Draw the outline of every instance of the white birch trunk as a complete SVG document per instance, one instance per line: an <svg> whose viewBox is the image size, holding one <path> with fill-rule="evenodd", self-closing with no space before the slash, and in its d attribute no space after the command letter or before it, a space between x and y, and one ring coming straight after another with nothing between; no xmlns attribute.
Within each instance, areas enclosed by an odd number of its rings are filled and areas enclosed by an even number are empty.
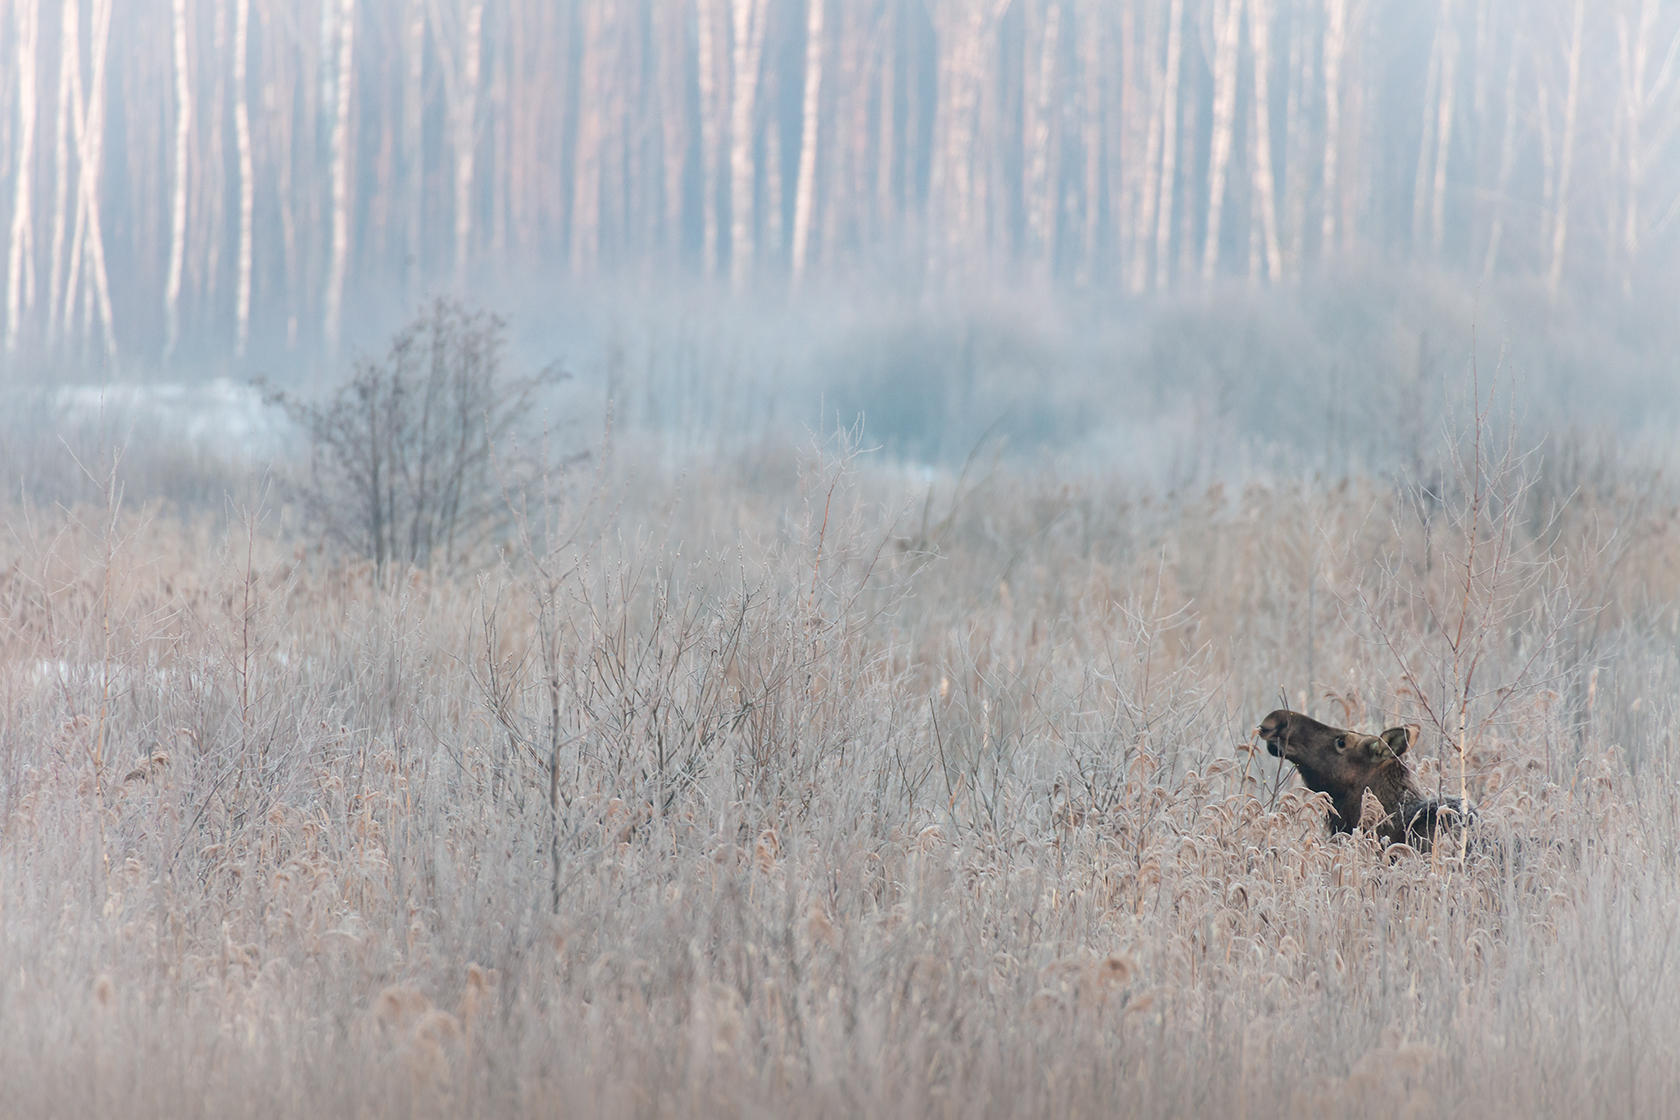
<svg viewBox="0 0 1680 1120"><path fill-rule="evenodd" d="M166 363L174 353L179 337L179 302L184 271L187 215L187 180L193 103L187 42L187 16L185 0L172 0L173 33L172 38L172 55L174 66L176 111L174 135L174 171L172 188L170 257L164 295L166 334L164 356Z"/></svg>
<svg viewBox="0 0 1680 1120"><path fill-rule="evenodd" d="M1083 201L1084 232L1077 281L1081 286L1090 284L1097 266L1097 241L1101 212L1101 180L1103 101L1104 8L1092 0L1078 0L1076 29L1081 86L1080 122L1084 178Z"/></svg>
<svg viewBox="0 0 1680 1120"><path fill-rule="evenodd" d="M233 76L235 88L235 124L239 179L239 237L236 296L236 357L244 358L249 336L254 238L254 173L251 143L247 86L247 62L250 0L236 0L236 16Z"/></svg>
<svg viewBox="0 0 1680 1120"><path fill-rule="evenodd" d="M1321 253L1329 257L1335 250L1337 234L1336 214L1339 201L1339 164L1341 121L1341 67L1346 44L1347 0L1327 0L1327 16L1323 50L1325 105L1325 144L1322 181L1323 196Z"/></svg>
<svg viewBox="0 0 1680 1120"><path fill-rule="evenodd" d="M1581 62L1584 26L1585 0L1576 0L1568 59L1568 73L1564 115L1564 125L1558 163L1558 183L1554 201L1555 211L1548 277L1548 293L1555 299L1560 285L1566 244L1575 135L1579 103Z"/></svg>
<svg viewBox="0 0 1680 1120"><path fill-rule="evenodd" d="M80 69L78 0L61 0L59 77L56 106L55 155L55 197L49 273L47 340L50 348L56 341L66 299L63 283L65 267L65 243L68 218L69 186L71 174L70 147L72 90Z"/></svg>
<svg viewBox="0 0 1680 1120"><path fill-rule="evenodd" d="M894 116L897 103L896 71L898 52L897 28L901 26L893 7L889 4L883 15L883 52L880 65L876 143L875 183L876 195L875 209L880 229L884 232L896 228L894 221L898 213L894 191L894 176L898 153Z"/></svg>
<svg viewBox="0 0 1680 1120"><path fill-rule="evenodd" d="M17 144L17 167L7 269L6 351L14 354L18 346L22 315L33 307L35 286L32 199L34 135L37 112L37 52L39 32L39 0L17 0L18 35L16 43L20 125Z"/></svg>
<svg viewBox="0 0 1680 1120"><path fill-rule="evenodd" d="M1203 282L1211 282L1217 269L1228 165L1234 141L1236 91L1238 75L1237 56L1243 0L1215 0L1215 18L1217 33L1213 70L1214 97L1209 177L1209 202L1202 265Z"/></svg>
<svg viewBox="0 0 1680 1120"><path fill-rule="evenodd" d="M941 280L975 249L977 219L975 169L980 95L986 61L996 41L996 27L1005 5L999 0L946 0L936 6L931 4L937 41L937 89L929 191L929 247L930 275Z"/></svg>
<svg viewBox="0 0 1680 1120"><path fill-rule="evenodd" d="M765 148L765 200L764 243L760 250L771 260L779 259L783 247L784 191L784 178L782 170L781 130L773 118L766 129ZM775 99L773 95L770 100L774 105Z"/></svg>
<svg viewBox="0 0 1680 1120"><path fill-rule="evenodd" d="M1307 122L1309 100L1316 85L1315 56L1304 25L1303 0L1292 0L1289 54L1289 82L1286 94L1284 198L1287 208L1285 262L1286 275L1300 277L1305 258L1309 187L1307 168L1311 144Z"/></svg>
<svg viewBox="0 0 1680 1120"><path fill-rule="evenodd" d="M663 143L661 171L665 210L663 236L672 259L680 259L683 240L684 172L690 134L687 120L686 51L687 39L683 3L667 1L655 17L660 21L655 39L658 56L655 69L660 93L660 119Z"/></svg>
<svg viewBox="0 0 1680 1120"><path fill-rule="evenodd" d="M325 297L324 329L327 351L332 356L338 352L342 324L343 298L349 256L351 159L350 142L350 106L353 87L355 0L341 0L342 5L334 89L336 102L331 142L331 249Z"/></svg>
<svg viewBox="0 0 1680 1120"><path fill-rule="evenodd" d="M1447 174L1454 117L1455 96L1457 83L1456 66L1459 45L1451 0L1442 0L1441 10L1443 45L1437 118L1434 131L1436 143L1430 212L1432 249L1437 256L1443 248Z"/></svg>
<svg viewBox="0 0 1680 1120"><path fill-rule="evenodd" d="M1657 95L1673 81L1676 54L1680 49L1680 31L1671 41L1655 81L1648 80L1653 35L1658 15L1658 0L1641 0L1637 28L1630 34L1625 14L1618 14L1617 24L1626 148L1623 210L1621 224L1622 286L1624 293L1631 295L1633 270L1642 250L1641 200L1652 154L1645 124ZM1666 124L1667 130L1673 131L1673 117Z"/></svg>
<svg viewBox="0 0 1680 1120"><path fill-rule="evenodd" d="M1501 153L1488 244L1481 275L1484 282L1491 279L1496 269L1502 235L1505 210L1515 158L1517 114L1517 83L1520 53L1514 44L1510 51L1504 94L1505 115L1501 145Z"/></svg>
<svg viewBox="0 0 1680 1120"><path fill-rule="evenodd" d="M584 10L577 135L574 157L575 175L571 224L571 267L574 275L585 276L595 268L599 259L601 204L603 117L607 60L605 42L608 3L592 0Z"/></svg>
<svg viewBox="0 0 1680 1120"><path fill-rule="evenodd" d="M1450 146L1456 77L1457 36L1452 0L1440 0L1426 81L1423 123L1413 197L1413 245L1423 242L1425 222L1429 224L1431 249L1438 254L1443 244L1446 173Z"/></svg>
<svg viewBox="0 0 1680 1120"><path fill-rule="evenodd" d="M1052 115L1055 111L1056 64L1058 56L1061 5L1054 0L1046 0L1039 20L1037 60L1027 63L1027 90L1024 98L1025 181L1023 188L1027 225L1027 257L1044 277L1050 273L1055 242L1056 194L1050 175L1052 129Z"/></svg>
<svg viewBox="0 0 1680 1120"><path fill-rule="evenodd" d="M71 329L83 285L88 287L83 326L84 343L96 307L101 317L107 358L115 358L115 344L103 250L99 193L103 141L106 58L111 17L110 0L94 0L91 12L91 88L85 100L79 49L79 20L74 20L65 31L69 68L67 105L77 164L74 227L65 261L68 270L63 283L62 313L59 323L67 333Z"/></svg>
<svg viewBox="0 0 1680 1120"><path fill-rule="evenodd" d="M404 29L405 66L403 92L403 167L405 198L405 228L404 289L411 304L419 298L420 279L423 274L424 186L423 121L425 111L423 86L427 23L426 0L409 0Z"/></svg>
<svg viewBox="0 0 1680 1120"><path fill-rule="evenodd" d="M800 153L795 192L795 205L791 262L793 283L798 286L806 270L812 218L814 211L816 170L819 136L822 76L825 43L823 29L826 0L807 0L807 28ZM891 106L883 106L883 112L890 113Z"/></svg>
<svg viewBox="0 0 1680 1120"><path fill-rule="evenodd" d="M754 154L756 99L762 49L766 27L767 0L731 0L733 38L731 100L730 209L731 217L731 281L736 289L743 287L755 263L756 249L755 163Z"/></svg>
<svg viewBox="0 0 1680 1120"><path fill-rule="evenodd" d="M1254 75L1253 189L1268 280L1275 284L1282 279L1282 259L1278 229L1275 182L1270 131L1270 105L1269 82L1271 64L1270 45L1270 0L1248 0Z"/></svg>
<svg viewBox="0 0 1680 1120"><path fill-rule="evenodd" d="M481 86L483 0L465 0L464 8L457 6L454 20L443 20L434 3L433 22L442 33L437 43L442 67L453 161L454 274L456 291L466 290L473 226L472 196L474 183L479 91ZM584 107L586 112L599 114L599 97ZM593 43L586 42L585 64L588 68ZM591 9L592 16L606 20L611 16Z"/></svg>
<svg viewBox="0 0 1680 1120"><path fill-rule="evenodd" d="M107 60L113 0L94 0L92 7L93 38L91 45L92 87L80 135L78 176L86 218L83 245L87 258L90 311L97 309L100 319L107 362L114 362L117 356L114 321L103 247L100 188L105 120Z"/></svg>
<svg viewBox="0 0 1680 1120"><path fill-rule="evenodd" d="M703 276L716 276L719 262L719 242L718 191L722 106L723 100L719 86L719 61L717 36L720 0L696 0L698 93L701 123L702 187L702 258Z"/></svg>
<svg viewBox="0 0 1680 1120"><path fill-rule="evenodd" d="M1134 123L1134 133L1141 128L1144 133L1141 159L1132 160L1133 167L1125 169L1134 181L1133 191L1137 200L1130 239L1132 272L1131 289L1135 295L1143 293L1148 288L1150 255L1148 249L1155 235L1159 184L1158 166L1164 131L1163 100L1165 83L1165 67L1155 65L1154 39L1146 33L1147 46L1139 50L1134 39L1132 52L1135 66L1142 69L1141 59L1148 57L1148 96L1137 90L1126 116Z"/></svg>
<svg viewBox="0 0 1680 1120"><path fill-rule="evenodd" d="M1183 0L1171 0L1169 12L1168 42L1163 94L1161 102L1162 150L1160 184L1158 194L1155 257L1157 290L1165 290L1170 282L1171 270L1171 238L1176 175L1176 157L1178 134L1178 91L1182 46Z"/></svg>

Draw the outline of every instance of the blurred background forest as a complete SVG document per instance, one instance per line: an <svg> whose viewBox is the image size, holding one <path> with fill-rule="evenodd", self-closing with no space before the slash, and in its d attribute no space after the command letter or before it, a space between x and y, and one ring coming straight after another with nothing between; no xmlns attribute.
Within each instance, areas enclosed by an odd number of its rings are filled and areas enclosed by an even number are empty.
<svg viewBox="0 0 1680 1120"><path fill-rule="evenodd" d="M538 366L562 356L594 397L616 398L620 421L716 436L868 416L871 439L913 458L961 457L994 423L1020 446L1073 435L1105 448L1246 429L1282 444L1390 444L1402 460L1431 429L1444 374L1463 369L1475 328L1490 366L1505 342L1543 420L1667 438L1676 409L1672 307L1680 289L1679 4L1648 0L975 0L9 0L0 19L0 229L5 241L4 366L17 384L270 378L316 388L335 382L360 348L376 348L432 294L463 292L510 318L515 356ZM199 394L186 405L243 434L243 415Z"/></svg>
<svg viewBox="0 0 1680 1120"><path fill-rule="evenodd" d="M940 2L936 0L284 0L11 0L0 28L0 178L8 205L5 346L157 362L192 344L214 352L331 346L363 302L394 298L406 309L432 288L555 273L725 276L734 286L883 270L918 288L949 284L988 270L1135 295L1234 277L1256 286L1294 281L1327 261L1357 256L1440 265L1472 278L1529 277L1554 294L1567 287L1635 292L1673 279L1680 166L1674 155L1680 8L1650 0L1588 4L1583 0L1235 0Z"/></svg>

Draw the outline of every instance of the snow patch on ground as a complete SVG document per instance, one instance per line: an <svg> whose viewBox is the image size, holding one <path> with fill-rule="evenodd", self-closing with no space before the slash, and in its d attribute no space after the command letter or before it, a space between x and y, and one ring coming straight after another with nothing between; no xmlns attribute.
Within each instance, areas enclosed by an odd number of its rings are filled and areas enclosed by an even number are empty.
<svg viewBox="0 0 1680 1120"><path fill-rule="evenodd" d="M51 392L47 401L55 424L65 431L89 425L105 425L118 440L157 444L174 441L196 453L211 454L241 463L265 460L284 450L292 427L279 410L265 406L260 389L223 378L195 384L120 384L63 386Z"/></svg>

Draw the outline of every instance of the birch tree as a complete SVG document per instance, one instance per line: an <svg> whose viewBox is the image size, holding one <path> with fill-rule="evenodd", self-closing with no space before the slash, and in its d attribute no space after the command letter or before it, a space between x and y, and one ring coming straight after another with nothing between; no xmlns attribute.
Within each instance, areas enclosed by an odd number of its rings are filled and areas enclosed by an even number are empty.
<svg viewBox="0 0 1680 1120"><path fill-rule="evenodd" d="M1154 34L1147 20L1143 32L1137 31L1130 6L1122 11L1122 30L1128 74L1132 74L1125 103L1125 146L1133 158L1122 163L1121 170L1132 187L1129 192L1132 203L1126 224L1129 230L1125 243L1131 262L1131 290L1135 295L1146 291L1149 281L1150 245L1154 237L1160 178L1158 168L1164 129L1165 66L1157 60ZM1152 4L1147 11L1158 11Z"/></svg>
<svg viewBox="0 0 1680 1120"><path fill-rule="evenodd" d="M754 154L756 101L765 31L768 0L730 0L733 38L731 96L730 212L731 216L731 281L738 290L743 286L755 262L755 167Z"/></svg>
<svg viewBox="0 0 1680 1120"><path fill-rule="evenodd" d="M23 315L33 309L35 292L32 197L33 183L34 134L37 115L37 82L36 63L39 35L39 0L18 0L13 8L16 21L16 55L19 120L11 229L8 249L7 288L6 351L11 354L17 351Z"/></svg>
<svg viewBox="0 0 1680 1120"><path fill-rule="evenodd" d="M1053 118L1056 111L1057 66L1062 9L1058 0L1042 0L1037 5L1029 4L1026 11L1028 25L1026 69L1023 103L1024 180L1022 190L1026 221L1026 256L1036 264L1041 277L1049 276L1056 235L1056 192L1051 173Z"/></svg>
<svg viewBox="0 0 1680 1120"><path fill-rule="evenodd" d="M55 289L64 227L63 222L68 182L66 118L75 144L76 167L75 218L67 254L63 258L66 271L60 296L54 301L61 314L49 323L49 333L57 322L68 335L72 330L82 285L89 287L84 304L84 343L95 311L100 318L107 360L116 358L116 345L104 255L100 190L105 120L106 59L111 18L111 0L94 0L90 13L90 71L84 86L79 44L79 10L73 0L66 5L61 66L68 66L68 79L60 82L60 155L59 212L55 219L54 255Z"/></svg>
<svg viewBox="0 0 1680 1120"><path fill-rule="evenodd" d="M823 31L826 0L806 0L807 14L805 63L802 104L801 142L795 194L794 224L791 251L792 281L797 285L805 273L814 203L820 120L823 60L825 45ZM890 103L883 108L884 118L890 115Z"/></svg>
<svg viewBox="0 0 1680 1120"><path fill-rule="evenodd" d="M682 251L685 178L690 130L688 108L690 88L687 77L687 32L686 5L680 0L667 0L657 11L653 48L656 52L654 66L658 83L660 124L663 149L660 172L664 195L663 234L672 259L677 259Z"/></svg>
<svg viewBox="0 0 1680 1120"><path fill-rule="evenodd" d="M1178 135L1179 85L1184 17L1182 0L1171 0L1167 33L1167 50L1161 107L1162 150L1155 251L1156 283L1157 290L1165 290L1169 284L1171 264L1170 255L1173 211L1177 172L1176 159Z"/></svg>
<svg viewBox="0 0 1680 1120"><path fill-rule="evenodd" d="M1214 0L1216 39L1213 63L1214 95L1209 180L1209 200L1202 266L1203 281L1209 283L1213 279L1218 261L1227 172L1234 140L1236 96L1238 72L1237 59L1243 0Z"/></svg>
<svg viewBox="0 0 1680 1120"><path fill-rule="evenodd" d="M439 30L435 43L443 80L453 162L453 218L454 240L453 260L456 291L465 291L473 228L473 198L479 98L481 82L484 0L449 0L447 8L438 0L432 0L431 22Z"/></svg>
<svg viewBox="0 0 1680 1120"><path fill-rule="evenodd" d="M166 361L173 355L179 336L179 306L186 251L188 173L193 102L190 62L188 56L188 20L185 0L172 0L171 8L173 20L172 51L175 80L174 170L172 184L170 256L164 295L166 338L164 355Z"/></svg>
<svg viewBox="0 0 1680 1120"><path fill-rule="evenodd" d="M937 0L928 4L937 40L937 97L929 189L930 243L930 275L941 280L958 261L975 254L980 215L975 204L978 118L987 61L993 56L998 24L1006 5L998 0Z"/></svg>
<svg viewBox="0 0 1680 1120"><path fill-rule="evenodd" d="M571 226L571 261L574 274L586 275L597 267L599 262L603 133L605 128L605 95L609 66L607 39L613 14L611 0L590 0L583 8L583 35L575 159L575 174Z"/></svg>
<svg viewBox="0 0 1680 1120"><path fill-rule="evenodd" d="M60 8L60 44L55 121L55 196L50 254L47 337L49 347L58 341L58 330L64 303L65 244L68 228L69 187L71 176L71 158L70 145L73 84L79 80L80 64L79 33L80 7L78 0L62 0Z"/></svg>
<svg viewBox="0 0 1680 1120"><path fill-rule="evenodd" d="M402 162L404 185L405 248L403 270L404 288L411 303L418 295L419 278L423 275L424 233L424 168L423 131L425 107L423 86L427 39L427 0L408 0L403 21L403 40L404 58L402 104Z"/></svg>
<svg viewBox="0 0 1680 1120"><path fill-rule="evenodd" d="M1270 50L1270 0L1248 0L1248 13L1253 56L1253 86L1252 187L1265 257L1267 278L1274 284L1282 278L1282 257L1279 238L1272 155L1269 79L1272 62Z"/></svg>
<svg viewBox="0 0 1680 1120"><path fill-rule="evenodd" d="M1337 231L1336 213L1339 201L1339 166L1341 134L1342 79L1341 68L1347 40L1347 0L1326 0L1326 25L1323 44L1323 61L1325 116L1325 130L1322 181L1322 227L1320 252L1327 256L1335 250Z"/></svg>
<svg viewBox="0 0 1680 1120"><path fill-rule="evenodd" d="M1080 89L1080 148L1084 181L1082 194L1084 227L1076 282L1082 286L1090 283L1097 265L1098 237L1102 211L1101 181L1103 146L1105 48L1106 44L1104 10L1095 0L1076 0L1077 49Z"/></svg>
<svg viewBox="0 0 1680 1120"><path fill-rule="evenodd" d="M334 93L335 104L331 137L331 242L324 317L324 335L328 354L335 354L339 346L350 239L350 195L352 174L351 127L351 102L354 79L354 41L356 0L341 0Z"/></svg>
<svg viewBox="0 0 1680 1120"><path fill-rule="evenodd" d="M1286 228L1285 269L1288 274L1298 277L1305 261L1308 218L1309 177L1307 168L1311 143L1308 121L1312 95L1317 86L1315 66L1316 54L1308 34L1305 0L1290 0L1288 79L1286 95L1284 196L1286 203Z"/></svg>
<svg viewBox="0 0 1680 1120"><path fill-rule="evenodd" d="M1585 0L1575 0L1571 33L1567 53L1566 69L1567 73L1562 140L1558 159L1557 184L1554 194L1554 213L1547 284L1550 297L1556 298L1561 280L1567 236L1577 117L1579 105L1581 63L1585 15Z"/></svg>
<svg viewBox="0 0 1680 1120"><path fill-rule="evenodd" d="M1510 46L1504 90L1504 121L1501 137L1501 146L1487 247L1481 274L1484 283L1492 278L1497 264L1504 227L1506 204L1510 191L1512 172L1515 164L1518 98L1517 86L1521 53L1517 42L1513 41Z"/></svg>
<svg viewBox="0 0 1680 1120"><path fill-rule="evenodd" d="M1666 46L1656 41L1659 10L1658 0L1639 0L1637 19L1630 24L1626 10L1617 11L1616 24L1620 86L1619 122L1623 131L1622 201L1620 226L1621 282L1624 294L1633 294L1633 271L1641 253L1645 221L1642 202L1648 171L1660 150L1674 136L1680 89L1675 80L1676 57L1680 50L1680 27L1671 31ZM1658 51L1662 53L1653 75L1653 57Z"/></svg>
<svg viewBox="0 0 1680 1120"><path fill-rule="evenodd" d="M1414 192L1413 243L1421 242L1426 214L1432 252L1439 254L1444 243L1445 204L1448 159L1452 137L1457 76L1458 38L1452 0L1440 0L1426 86L1422 135Z"/></svg>
<svg viewBox="0 0 1680 1120"><path fill-rule="evenodd" d="M719 202L718 197L720 149L727 83L720 80L724 69L718 42L721 0L696 0L698 95L701 130L702 182L702 272L706 277L717 275L719 260Z"/></svg>
<svg viewBox="0 0 1680 1120"><path fill-rule="evenodd" d="M254 247L254 168L249 117L247 68L250 0L236 0L236 21L234 53L235 120L237 156L239 167L239 236L236 299L236 357L244 358L249 337Z"/></svg>

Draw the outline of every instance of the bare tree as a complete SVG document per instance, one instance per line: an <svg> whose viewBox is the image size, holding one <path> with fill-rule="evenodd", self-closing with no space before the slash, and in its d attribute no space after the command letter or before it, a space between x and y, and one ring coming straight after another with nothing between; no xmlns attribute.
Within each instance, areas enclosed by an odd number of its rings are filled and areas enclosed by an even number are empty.
<svg viewBox="0 0 1680 1120"><path fill-rule="evenodd" d="M348 381L325 402L315 403L273 390L265 397L303 429L313 443L310 475L298 487L303 506L335 541L373 560L382 574L391 564L454 567L504 524L509 513L503 485L545 451L540 441L521 443L544 390L566 376L558 363L527 376L509 377L504 373L505 325L499 317L440 298L394 337L383 359L359 358Z"/></svg>

